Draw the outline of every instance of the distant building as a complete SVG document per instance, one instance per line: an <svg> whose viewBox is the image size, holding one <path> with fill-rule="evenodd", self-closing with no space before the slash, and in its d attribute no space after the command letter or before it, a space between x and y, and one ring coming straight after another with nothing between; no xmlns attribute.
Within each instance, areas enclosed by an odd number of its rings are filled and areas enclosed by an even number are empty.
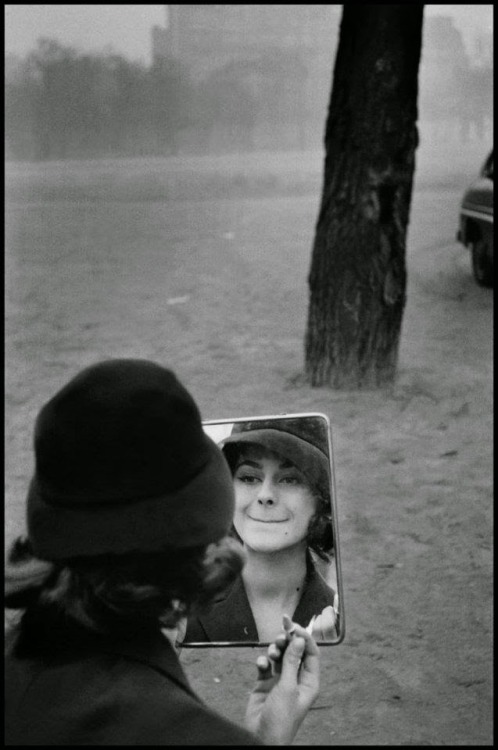
<svg viewBox="0 0 498 750"><path fill-rule="evenodd" d="M333 61L331 54L335 49L341 6L337 5L167 5L169 24L165 34L155 40L160 45L152 53L167 53L187 64L195 77L202 77L206 72L235 58L255 56L269 48L280 49L300 49L310 60L324 54L330 66Z"/></svg>
<svg viewBox="0 0 498 750"><path fill-rule="evenodd" d="M4 79L6 84L15 83L22 75L24 62L20 57L12 53L6 53L4 64Z"/></svg>
<svg viewBox="0 0 498 750"><path fill-rule="evenodd" d="M328 104L342 5L167 5L168 28L154 27L152 31L152 57L174 57L185 66L194 82L198 83L224 75L236 75L244 84L259 113L268 112L267 103L270 97L280 96L296 102L301 126L301 140L306 139L311 130L305 124L310 122L321 139ZM281 109L285 111L284 100Z"/></svg>
<svg viewBox="0 0 498 750"><path fill-rule="evenodd" d="M152 58L153 62L162 57L172 56L169 42L170 36L168 29L157 25L153 25L151 34L152 36Z"/></svg>
<svg viewBox="0 0 498 750"><path fill-rule="evenodd" d="M251 57L268 48L288 49L299 48L312 57L324 53L331 63L330 51L335 48L341 5L168 5L168 13L167 46L170 54L189 65L194 76L202 76L206 70L227 62L235 57Z"/></svg>

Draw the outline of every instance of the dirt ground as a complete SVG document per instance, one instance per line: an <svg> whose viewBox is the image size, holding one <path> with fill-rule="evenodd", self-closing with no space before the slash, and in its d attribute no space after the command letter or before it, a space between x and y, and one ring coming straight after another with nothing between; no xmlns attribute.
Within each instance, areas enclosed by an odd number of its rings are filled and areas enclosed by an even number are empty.
<svg viewBox="0 0 498 750"><path fill-rule="evenodd" d="M321 183L321 154L276 154L237 158L137 160L36 165L6 165L6 543L24 527L23 502L32 467L31 430L38 408L72 375L87 364L109 356L143 356L173 367L195 396L205 419L317 410L328 415L332 424L347 637L340 646L322 649L322 684L319 698L299 732L295 745L484 745L492 743L492 463L493 441L492 291L477 287L471 278L468 252L455 242L458 205L462 191L487 155L487 143L469 149L439 154L427 147L421 150L408 239L408 293L396 385L383 391L351 392L309 388L301 382L307 302L306 280ZM259 650L244 649L184 649L181 658L195 690L222 714L241 722Z"/></svg>

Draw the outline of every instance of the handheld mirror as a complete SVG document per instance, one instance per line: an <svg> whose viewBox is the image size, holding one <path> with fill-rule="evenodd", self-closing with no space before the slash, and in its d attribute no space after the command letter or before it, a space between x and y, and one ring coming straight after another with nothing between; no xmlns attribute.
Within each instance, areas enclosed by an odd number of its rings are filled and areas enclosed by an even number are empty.
<svg viewBox="0 0 498 750"><path fill-rule="evenodd" d="M268 644L281 630L283 613L310 631L319 645L337 645L344 639L345 625L331 434L329 419L319 412L230 419L203 422L204 430L221 448L230 467L234 483L235 509L231 534L243 544L247 558L242 573L228 589L219 595L208 611L190 617L182 644L186 647L227 646L258 646Z"/></svg>

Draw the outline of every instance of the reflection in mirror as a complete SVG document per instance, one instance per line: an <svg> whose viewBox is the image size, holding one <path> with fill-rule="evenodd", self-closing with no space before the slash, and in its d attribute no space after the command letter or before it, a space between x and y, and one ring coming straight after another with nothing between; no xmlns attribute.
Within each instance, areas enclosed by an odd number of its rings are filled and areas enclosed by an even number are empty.
<svg viewBox="0 0 498 750"><path fill-rule="evenodd" d="M338 644L344 638L344 618L330 428L327 416L320 414L298 414L276 417L256 417L203 423L205 431L221 448L228 462L234 482L235 508L231 535L244 546L246 562L240 576L217 598L208 611L189 617L182 645L256 645L269 643L281 632L283 613L310 631L319 644Z"/></svg>

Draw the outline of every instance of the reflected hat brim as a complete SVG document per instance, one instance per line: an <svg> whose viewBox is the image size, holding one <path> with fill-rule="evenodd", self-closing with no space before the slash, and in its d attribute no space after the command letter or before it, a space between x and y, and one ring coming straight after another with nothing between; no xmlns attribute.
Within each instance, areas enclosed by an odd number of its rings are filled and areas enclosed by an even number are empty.
<svg viewBox="0 0 498 750"><path fill-rule="evenodd" d="M291 462L304 473L310 483L315 486L323 493L329 494L330 481L329 458L319 448L295 435L279 429L264 428L235 433L223 440L220 444L221 449L228 455L231 450L243 447L245 445L259 445L280 455Z"/></svg>
<svg viewBox="0 0 498 750"><path fill-rule="evenodd" d="M223 537L228 531L232 523L234 504L233 482L227 462L215 443L206 436L209 456L207 463L186 485L177 490L122 503L85 501L66 503L54 500L51 494L44 491L35 473L30 485L27 498L28 532L36 555L42 559L53 560L109 554L148 553L206 545Z"/></svg>

